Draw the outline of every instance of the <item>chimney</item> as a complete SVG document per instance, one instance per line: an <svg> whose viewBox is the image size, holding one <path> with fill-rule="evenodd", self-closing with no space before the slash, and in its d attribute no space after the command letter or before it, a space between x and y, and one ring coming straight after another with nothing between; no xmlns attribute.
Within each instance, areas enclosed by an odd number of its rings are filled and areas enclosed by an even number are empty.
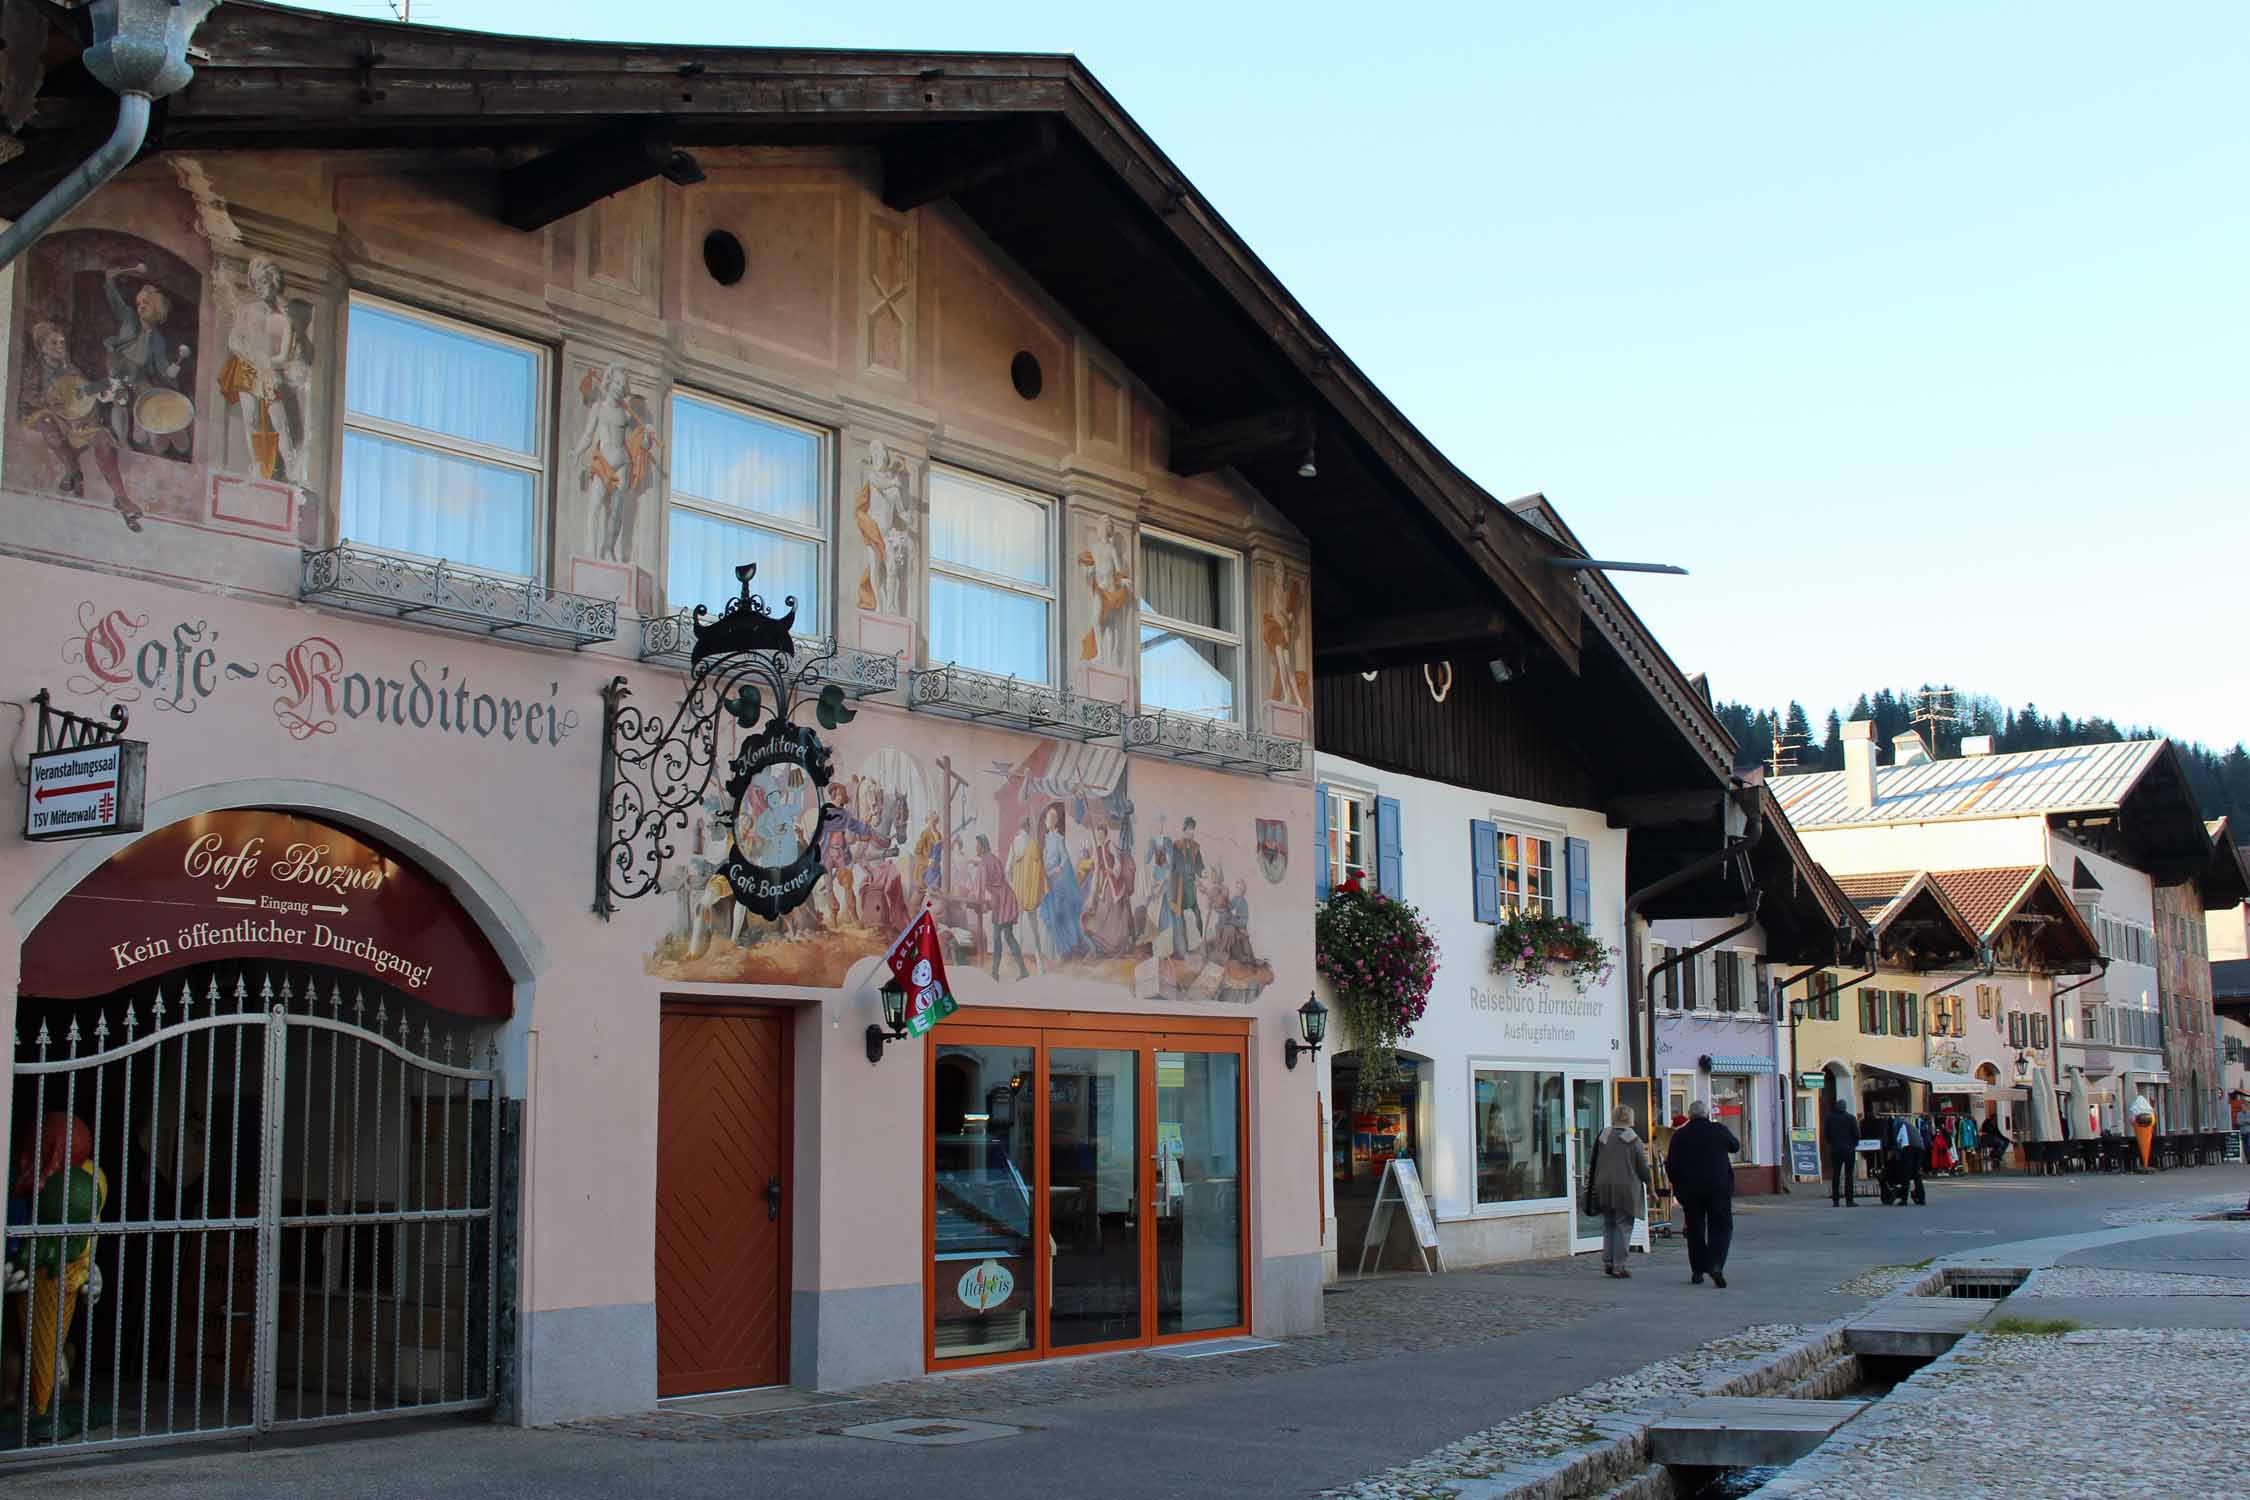
<svg viewBox="0 0 2250 1500"><path fill-rule="evenodd" d="M1961 743L1961 754L1964 758L1985 757L1993 755L1993 737L1989 735L1965 736Z"/></svg>
<svg viewBox="0 0 2250 1500"><path fill-rule="evenodd" d="M1918 731L1906 731L1894 737L1893 766L1905 766L1927 763L1932 760L1931 748Z"/></svg>
<svg viewBox="0 0 2250 1500"><path fill-rule="evenodd" d="M1840 726L1845 763L1845 785L1848 804L1857 809L1872 810L1875 804L1876 777L1875 773L1876 751L1873 737L1875 724L1867 720L1853 720Z"/></svg>

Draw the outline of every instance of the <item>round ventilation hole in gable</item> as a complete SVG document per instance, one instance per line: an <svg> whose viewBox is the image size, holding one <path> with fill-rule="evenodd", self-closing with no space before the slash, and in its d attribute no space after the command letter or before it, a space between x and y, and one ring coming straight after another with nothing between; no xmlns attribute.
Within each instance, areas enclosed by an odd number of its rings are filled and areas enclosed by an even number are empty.
<svg viewBox="0 0 2250 1500"><path fill-rule="evenodd" d="M733 233L723 230L712 230L704 239L702 250L704 264L711 277L722 286L734 286L742 280L747 268L746 253L739 239Z"/></svg>
<svg viewBox="0 0 2250 1500"><path fill-rule="evenodd" d="M1028 351L1019 351L1013 358L1010 368L1011 381L1017 394L1027 401L1037 400L1043 389L1043 371L1037 358Z"/></svg>

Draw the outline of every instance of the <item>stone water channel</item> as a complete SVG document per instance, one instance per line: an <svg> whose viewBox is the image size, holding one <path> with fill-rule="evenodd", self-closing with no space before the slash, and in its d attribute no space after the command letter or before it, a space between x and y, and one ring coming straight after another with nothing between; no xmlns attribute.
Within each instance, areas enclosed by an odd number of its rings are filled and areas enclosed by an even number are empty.
<svg viewBox="0 0 2250 1500"><path fill-rule="evenodd" d="M1592 1406L1561 1402L1555 1422L1535 1412L1413 1464L1329 1494L1347 1500L1738 1500L1777 1480L1797 1460L1953 1345L2028 1281L2030 1270L1979 1265L1929 1269L1851 1319L1821 1328L1753 1330L1713 1345L1703 1380L1695 1381L1695 1359L1664 1361L1641 1373L1646 1399L1633 1405L1635 1376L1591 1388ZM1558 1444L1550 1438L1576 1422L1578 1442Z"/></svg>

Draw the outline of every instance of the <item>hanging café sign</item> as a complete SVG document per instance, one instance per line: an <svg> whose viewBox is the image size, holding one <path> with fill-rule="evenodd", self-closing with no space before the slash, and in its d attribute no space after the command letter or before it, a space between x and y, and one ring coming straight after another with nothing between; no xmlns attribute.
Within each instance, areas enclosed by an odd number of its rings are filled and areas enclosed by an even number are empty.
<svg viewBox="0 0 2250 1500"><path fill-rule="evenodd" d="M722 818L725 855L703 878L743 908L771 922L806 901L822 874L823 821L837 814L823 793L832 776L832 754L813 729L793 719L809 703L821 728L832 730L856 717L833 682L809 697L802 692L819 680L826 656L799 661L792 631L797 601L789 596L786 613L777 618L750 588L756 564L736 568L742 592L714 617L697 605L687 690L670 716L629 707L626 678L618 676L606 686L599 817L603 832L593 911L606 918L624 901L665 888L665 866L679 854L677 840L704 817ZM740 739L729 755L722 735L730 724ZM713 785L722 787L724 800L712 800Z"/></svg>

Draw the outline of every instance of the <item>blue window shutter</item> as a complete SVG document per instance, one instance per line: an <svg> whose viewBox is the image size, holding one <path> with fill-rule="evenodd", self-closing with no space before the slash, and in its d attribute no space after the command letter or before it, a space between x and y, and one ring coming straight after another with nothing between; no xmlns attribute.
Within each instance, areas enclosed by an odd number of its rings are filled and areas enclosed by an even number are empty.
<svg viewBox="0 0 2250 1500"><path fill-rule="evenodd" d="M1393 899L1402 899L1402 819L1398 799L1379 796L1376 800L1377 886L1382 894Z"/></svg>
<svg viewBox="0 0 2250 1500"><path fill-rule="evenodd" d="M1477 922L1498 924L1500 917L1497 866L1497 829L1495 823L1485 820L1471 820L1472 871L1474 898L1474 917Z"/></svg>
<svg viewBox="0 0 2250 1500"><path fill-rule="evenodd" d="M1314 845L1316 900L1326 901L1331 893L1331 867L1329 813L1329 787L1325 784L1318 784L1315 789L1316 804L1315 808Z"/></svg>
<svg viewBox="0 0 2250 1500"><path fill-rule="evenodd" d="M1590 845L1586 840L1570 838L1565 842L1567 886L1567 917L1581 927L1590 927Z"/></svg>

